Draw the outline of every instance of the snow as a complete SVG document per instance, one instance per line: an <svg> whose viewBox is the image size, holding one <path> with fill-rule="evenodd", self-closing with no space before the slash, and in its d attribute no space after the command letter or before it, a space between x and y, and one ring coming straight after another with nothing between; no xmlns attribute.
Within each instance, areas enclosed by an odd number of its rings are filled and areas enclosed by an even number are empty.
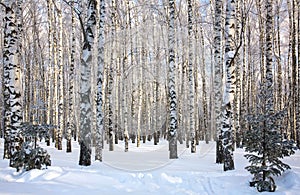
<svg viewBox="0 0 300 195"><path fill-rule="evenodd" d="M253 187L249 187L249 181L252 177L244 168L248 163L244 156L244 150L238 148L234 153L236 170L224 172L221 165L215 163L215 143L213 142L206 144L202 141L197 148L197 153L193 154L190 152L190 148L185 148L185 144L178 144L178 149L179 159L168 160L168 142L161 140L158 146L154 146L152 142L148 142L137 149L136 144L129 144L129 152L124 153L124 143L120 141L113 152L108 151L108 145L105 146L102 163L93 161L91 166L87 167L78 166L79 146L76 142L73 142L73 153L66 153L65 148L61 151L56 150L53 145L47 147L42 142L41 146L45 148L51 154L52 165L43 170L33 170L26 172L16 172L15 169L8 167L8 160L3 160L3 139L0 139L0 194L41 194L45 195L74 194L82 195L87 194L107 194L114 195L135 193L136 194L166 194L200 195L220 194L224 195L255 194L269 194L266 192L260 193ZM298 151L294 155L283 160L293 168L287 171L281 176L275 178L277 188L274 194L299 194L300 188L300 152Z"/></svg>
<svg viewBox="0 0 300 195"><path fill-rule="evenodd" d="M230 58L234 58L234 56L236 52L234 49L233 51L231 51L227 52L228 57Z"/></svg>

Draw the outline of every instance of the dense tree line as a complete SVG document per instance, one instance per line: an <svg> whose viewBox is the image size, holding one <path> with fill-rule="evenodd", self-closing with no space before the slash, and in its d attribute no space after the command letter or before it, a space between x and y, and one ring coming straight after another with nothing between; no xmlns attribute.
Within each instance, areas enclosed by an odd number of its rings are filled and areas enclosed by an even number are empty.
<svg viewBox="0 0 300 195"><path fill-rule="evenodd" d="M50 1L34 0L1 0L0 35L2 41L0 45L1 81L0 90L3 96L0 100L1 117L0 136L5 138L5 147L4 158L10 158L20 147L24 124L49 126L49 136L44 137L48 143L54 142L58 150L62 150L62 138L67 140L67 153L72 151L71 139L78 140L81 146L80 165L91 165L91 148L96 147L95 159L102 161L103 140L107 141L110 151L122 139L125 144L125 152L129 150L127 142L131 141L139 147L141 142L152 141L157 145L160 138L168 139L170 144L170 158L177 158L177 141L181 144L185 141L187 147L191 147L191 152L196 152L196 145L201 141L217 141L217 163L224 163L224 170L234 170L233 151L235 146L242 147L244 142L244 135L253 127L246 117L259 112L258 103L262 84L266 89L268 98L265 104L268 113L286 111L277 130L283 138L300 144L299 130L300 120L299 112L300 60L300 35L299 18L300 2L296 0L285 0L197 1L193 0L181 1L170 1L90 0L84 1L54 0Z"/></svg>

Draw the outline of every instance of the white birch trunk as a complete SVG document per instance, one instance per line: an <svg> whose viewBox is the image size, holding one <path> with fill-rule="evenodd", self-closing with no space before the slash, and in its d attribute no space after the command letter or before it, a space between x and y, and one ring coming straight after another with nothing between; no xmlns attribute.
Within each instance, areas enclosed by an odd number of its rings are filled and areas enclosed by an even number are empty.
<svg viewBox="0 0 300 195"><path fill-rule="evenodd" d="M201 72L202 82L202 93L203 115L203 119L204 137L205 141L208 145L210 135L209 135L207 122L208 112L207 96L206 77L206 70L205 53L205 49L204 38L203 27L201 23L200 25L200 30L199 28L200 34L200 42L202 50L201 54L202 62Z"/></svg>
<svg viewBox="0 0 300 195"><path fill-rule="evenodd" d="M226 6L225 32L225 74L226 72L225 79L225 87L223 95L222 116L222 140L224 159L224 171L232 170L234 169L233 152L233 108L234 98L236 88L235 84L236 80L235 70L236 71L235 65L233 60L236 52L234 46L234 42L233 40L235 32L235 20L234 22L235 16L235 0L228 0Z"/></svg>
<svg viewBox="0 0 300 195"><path fill-rule="evenodd" d="M177 153L177 98L176 94L175 73L175 51L174 53L175 45L175 4L174 0L169 0L169 30L168 39L169 57L168 64L169 62L168 77L168 86L169 106L169 128L168 126L169 134L169 157L170 159L174 159L178 158Z"/></svg>
<svg viewBox="0 0 300 195"><path fill-rule="evenodd" d="M59 26L58 31L59 35L58 50L58 69L59 67L58 74L58 100L58 123L57 134L58 150L62 150L62 138L64 123L64 85L63 66L63 33L62 14L62 1L60 0L60 2L58 4L59 9L58 12Z"/></svg>
<svg viewBox="0 0 300 195"><path fill-rule="evenodd" d="M297 36L298 44L298 69L297 71L298 75L297 92L297 96L298 98L296 102L296 110L297 108L296 115L296 120L297 138L297 143L298 149L300 146L300 91L299 93L300 89L300 2L299 0L297 1L298 19L298 38Z"/></svg>
<svg viewBox="0 0 300 195"><path fill-rule="evenodd" d="M99 28L98 49L98 70L97 77L98 77L97 84L97 114L96 112L97 118L97 129L95 135L96 136L95 141L96 139L95 146L95 160L99 160L101 162L103 158L102 156L103 142L103 134L104 130L103 121L103 93L102 95L103 89L103 85L104 65L104 27L106 10L105 9L105 0L100 0L100 5L99 9L100 15Z"/></svg>
<svg viewBox="0 0 300 195"><path fill-rule="evenodd" d="M127 95L123 95L122 101L122 105L124 114L124 145L125 143L124 150L126 152L128 152L129 146L128 148L129 142L128 122L128 100ZM123 72L123 79L124 81L128 79L128 77L125 71L128 65L128 59L126 56L128 55L127 52L127 39L125 39L124 56L125 56L123 61L123 69L122 74ZM131 19L129 18L131 17L130 13L130 9L129 0L126 0L126 12L127 10L126 19L126 26L131 25L130 22ZM122 89L123 93L125 93L127 92L127 88L124 82L122 84ZM125 35L126 38L127 36L127 28L126 28L124 33ZM130 27L129 28L130 30Z"/></svg>
<svg viewBox="0 0 300 195"><path fill-rule="evenodd" d="M16 7L16 4L12 1L7 0L2 2L5 6L4 29L4 38L3 61L3 74L4 78L3 82L4 92L3 94L5 114L4 113L5 133L5 142L6 148L4 152L4 158L10 158L10 163L9 163L12 168L15 164L13 158L14 154L21 148L21 139L20 135L21 129L21 124L23 119L22 102L22 97L21 93L22 89L21 80L21 68L18 53L20 52L21 44L19 37L20 35L20 28L18 28L15 13L16 9L22 9Z"/></svg>
<svg viewBox="0 0 300 195"><path fill-rule="evenodd" d="M76 11L72 10L71 17L71 24L72 30L71 35L72 39L71 44L70 65L69 76L69 94L68 105L69 109L68 114L68 119L66 135L66 141L67 139L66 146L66 152L72 152L72 144L71 146L72 132L74 135L76 130L75 121L74 123L75 119L74 102L75 104L74 97L74 78L75 74L74 70L75 64L75 48L76 44L75 29L75 12ZM74 3L72 1L71 6L74 7Z"/></svg>
<svg viewBox="0 0 300 195"><path fill-rule="evenodd" d="M292 81L291 86L292 96L291 119L291 126L292 130L294 133L295 140L298 140L298 135L299 129L297 129L297 122L296 124L297 118L296 120L297 114L297 94L298 96L297 89L297 59L296 48L297 50L296 41L296 13L295 9L296 5L295 4L295 0L292 0L291 4L292 8L291 19L292 19L291 23L292 27L291 32L291 56L292 76Z"/></svg>
<svg viewBox="0 0 300 195"><path fill-rule="evenodd" d="M52 53L53 49L53 42L52 23L52 10L53 8L52 1L48 1L47 3L48 13L48 55L48 68L47 66L48 74L48 89L47 108L47 124L53 124L53 117L52 119L53 111L52 107L53 97L53 74L53 67L52 65L53 61L53 57ZM47 144L50 144L49 141L50 140L47 140Z"/></svg>
<svg viewBox="0 0 300 195"><path fill-rule="evenodd" d="M159 66L155 66L154 69L154 85L153 100L155 107L153 110L154 125L153 139L154 145L157 145L159 141L158 133L159 131L159 119L158 115L159 111L158 112L159 106L159 95L158 88L159 90L159 85L158 81L159 77L158 70L159 72ZM154 17L153 22L154 22L153 27L153 35L154 45L154 49L156 52L155 60L155 64L158 64L159 62L159 46L156 45L156 39L155 41L156 35L156 27L157 25ZM158 40L160 40L159 38Z"/></svg>
<svg viewBox="0 0 300 195"><path fill-rule="evenodd" d="M83 31L84 37L83 47L82 54L81 74L80 93L80 132L81 130L80 139L80 154L79 165L88 166L91 164L91 140L92 110L91 101L92 96L91 91L91 69L93 60L92 51L95 35L95 28L97 20L96 13L97 9L96 7L97 3L96 0L88 0L87 21L85 28Z"/></svg>
<svg viewBox="0 0 300 195"><path fill-rule="evenodd" d="M266 0L266 19L265 24L266 28L265 29L266 43L266 47L265 54L266 62L265 71L266 77L264 81L266 85L266 90L268 94L265 96L270 98L267 99L266 105L267 103L266 108L268 113L272 113L274 110L273 90L273 46L272 48L273 40L273 0Z"/></svg>
<svg viewBox="0 0 300 195"><path fill-rule="evenodd" d="M113 119L112 101L113 83L113 68L115 57L115 50L116 50L115 46L116 46L114 38L115 38L116 24L116 4L115 0L112 0L112 4L111 19L111 48L112 46L110 59L111 57L110 61L108 73L108 97L108 133L109 147L109 151L113 151L114 149L114 136Z"/></svg>
<svg viewBox="0 0 300 195"><path fill-rule="evenodd" d="M142 114L143 98L143 65L142 63L142 67L138 67L140 68L139 75L139 80L138 99L138 113L137 124L138 122L137 131L137 147L140 147L140 143L142 127Z"/></svg>
<svg viewBox="0 0 300 195"><path fill-rule="evenodd" d="M221 46L222 35L221 30L222 7L222 1L220 0L215 0L215 9L214 30L214 99L215 97L214 103L215 103L214 107L216 126L215 128L217 133L216 155L216 163L222 163L223 161L223 151L221 142L222 138L221 123L221 119L222 115L221 110L222 94L221 96L222 82L222 74L223 64L221 60L222 59Z"/></svg>
<svg viewBox="0 0 300 195"><path fill-rule="evenodd" d="M236 66L236 91L234 103L234 128L233 139L235 144L236 142L236 147L239 148L240 148L240 134L241 136L240 127L240 114L241 94L241 70L242 60L240 57L239 51L234 60L235 60ZM240 43L240 34L242 29L241 28L240 21L244 19L241 16L240 9L241 3L240 1L236 1L236 21L235 25L236 27L236 35L235 39L236 43Z"/></svg>
<svg viewBox="0 0 300 195"><path fill-rule="evenodd" d="M195 153L196 151L195 132L195 121L194 116L195 118L194 109L194 102L195 104L194 95L194 88L195 90L194 83L194 76L193 57L193 39L192 41L193 33L193 9L192 0L188 0L188 48L189 52L188 63L188 69L189 89L189 118L190 124L189 132L190 130L191 149L191 153Z"/></svg>
<svg viewBox="0 0 300 195"><path fill-rule="evenodd" d="M52 24L55 25L53 29L53 92L53 112L54 122L53 122L56 127L54 129L53 136L53 140L55 143L55 147L58 148L58 134L59 118L58 111L59 113L58 98L58 55L58 43L57 32L55 14L55 8L53 11L53 15L52 19L54 20Z"/></svg>

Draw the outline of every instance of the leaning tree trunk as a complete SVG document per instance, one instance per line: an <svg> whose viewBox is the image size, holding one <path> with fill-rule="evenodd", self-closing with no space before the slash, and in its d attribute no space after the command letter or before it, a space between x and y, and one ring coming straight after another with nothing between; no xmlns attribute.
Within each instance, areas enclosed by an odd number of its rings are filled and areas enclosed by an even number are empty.
<svg viewBox="0 0 300 195"><path fill-rule="evenodd" d="M177 153L177 98L176 94L175 73L175 54L174 50L175 46L175 25L174 27L175 19L175 4L174 0L169 0L169 32L168 36L169 56L169 61L168 59L169 64L168 75L169 105L169 137L169 150L170 154L169 157L170 159L174 159L178 158Z"/></svg>
<svg viewBox="0 0 300 195"><path fill-rule="evenodd" d="M22 9L16 7L16 4L12 1L7 0L2 3L5 5L4 28L4 38L3 61L3 71L4 81L3 79L4 94L3 92L4 106L5 140L4 158L10 158L10 166L14 167L15 163L13 158L14 154L21 148L21 141L22 141L20 136L22 119L23 115L22 109L21 80L21 68L18 54L19 54L21 46L20 37L21 28L17 26L16 21L15 13L16 9Z"/></svg>
<svg viewBox="0 0 300 195"><path fill-rule="evenodd" d="M84 38L81 63L81 72L80 95L80 132L81 130L80 139L80 154L79 165L88 166L91 164L91 127L92 123L91 118L92 118L91 95L91 67L93 62L92 49L94 41L96 21L96 10L97 12L96 5L96 0L88 0L87 21L85 28L83 31Z"/></svg>
<svg viewBox="0 0 300 195"><path fill-rule="evenodd" d="M233 40L235 31L234 26L235 20L234 22L235 14L235 0L228 0L227 3L226 8L225 31L225 73L225 87L223 96L222 115L222 143L224 159L224 171L230 170L234 170L233 151L233 107L235 91L236 86L235 85L236 80L234 58L236 52L234 46L234 42Z"/></svg>

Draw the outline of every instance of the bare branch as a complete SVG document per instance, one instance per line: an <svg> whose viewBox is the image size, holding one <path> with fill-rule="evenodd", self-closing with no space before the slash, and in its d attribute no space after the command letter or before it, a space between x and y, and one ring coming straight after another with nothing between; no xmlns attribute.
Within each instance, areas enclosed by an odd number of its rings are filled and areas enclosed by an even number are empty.
<svg viewBox="0 0 300 195"><path fill-rule="evenodd" d="M73 6L72 2L64 0L63 0L69 7L70 5L70 7L74 12L75 10L75 12L78 17L82 31L84 39L84 42L87 42L87 37L86 33L84 29L84 24L82 20L81 13L81 12L78 8L74 7L74 4Z"/></svg>

